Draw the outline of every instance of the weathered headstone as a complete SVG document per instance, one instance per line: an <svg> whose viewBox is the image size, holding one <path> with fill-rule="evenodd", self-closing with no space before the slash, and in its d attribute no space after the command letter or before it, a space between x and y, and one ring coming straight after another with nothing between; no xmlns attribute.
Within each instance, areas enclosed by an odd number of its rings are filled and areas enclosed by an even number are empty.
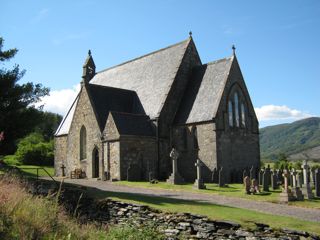
<svg viewBox="0 0 320 240"><path fill-rule="evenodd" d="M293 168L291 172L292 180L292 192L293 196L297 199L295 200L303 201L304 199L304 197L301 190L297 185L297 171L294 169Z"/></svg>
<svg viewBox="0 0 320 240"><path fill-rule="evenodd" d="M255 194L256 193L260 193L259 183L258 180L254 178L253 180L252 178L252 187L251 192Z"/></svg>
<svg viewBox="0 0 320 240"><path fill-rule="evenodd" d="M314 169L310 169L310 186L312 190L315 186L315 174Z"/></svg>
<svg viewBox="0 0 320 240"><path fill-rule="evenodd" d="M292 194L292 193L288 187L288 180L289 174L287 170L284 170L283 173L284 183L284 187L281 193L280 194L280 202L286 203L293 200L294 198Z"/></svg>
<svg viewBox="0 0 320 240"><path fill-rule="evenodd" d="M182 178L178 172L177 165L177 161L179 157L179 155L178 151L174 148L173 147L170 153L170 157L172 160L172 173L168 179L167 180L168 183L175 184L180 184L184 183L184 179Z"/></svg>
<svg viewBox="0 0 320 240"><path fill-rule="evenodd" d="M302 186L302 181L303 183L302 177L303 179L303 174L301 172L297 172L297 185L300 189Z"/></svg>
<svg viewBox="0 0 320 240"><path fill-rule="evenodd" d="M318 168L316 169L315 170L315 195L318 197L320 197L320 169Z"/></svg>
<svg viewBox="0 0 320 240"><path fill-rule="evenodd" d="M269 164L268 166L265 170L263 174L263 179L262 183L263 187L263 191L269 191L269 187L271 176L271 172Z"/></svg>
<svg viewBox="0 0 320 240"><path fill-rule="evenodd" d="M225 179L223 169L223 167L221 167L219 171L219 184L218 182L219 186L220 187L224 187L225 185Z"/></svg>
<svg viewBox="0 0 320 240"><path fill-rule="evenodd" d="M218 183L218 173L217 168L214 168L212 172L212 183Z"/></svg>
<svg viewBox="0 0 320 240"><path fill-rule="evenodd" d="M271 186L273 190L279 189L278 188L278 180L277 175L275 170L274 169L271 173Z"/></svg>
<svg viewBox="0 0 320 240"><path fill-rule="evenodd" d="M62 176L63 177L65 177L65 168L66 168L64 164L61 164Z"/></svg>
<svg viewBox="0 0 320 240"><path fill-rule="evenodd" d="M307 160L304 160L303 165L302 163L303 175L304 183L302 187L302 191L306 199L312 199L314 197L311 189L308 177L309 171L309 165L307 164Z"/></svg>
<svg viewBox="0 0 320 240"><path fill-rule="evenodd" d="M245 187L245 192L246 194L250 194L251 192L250 193L251 186L251 182L249 177L247 176L245 176L243 180L243 183Z"/></svg>
<svg viewBox="0 0 320 240"><path fill-rule="evenodd" d="M259 185L262 185L263 179L263 177L264 169L260 169L259 174L258 178L259 177L258 181L259 179Z"/></svg>
<svg viewBox="0 0 320 240"><path fill-rule="evenodd" d="M284 183L283 174L283 170L282 169L278 169L277 172L278 185L282 185Z"/></svg>
<svg viewBox="0 0 320 240"><path fill-rule="evenodd" d="M197 179L195 180L194 187L198 189L204 189L207 187L204 184L202 176L202 173L201 169L203 165L204 164L200 161L202 160L197 159L196 163L195 164L197 171Z"/></svg>

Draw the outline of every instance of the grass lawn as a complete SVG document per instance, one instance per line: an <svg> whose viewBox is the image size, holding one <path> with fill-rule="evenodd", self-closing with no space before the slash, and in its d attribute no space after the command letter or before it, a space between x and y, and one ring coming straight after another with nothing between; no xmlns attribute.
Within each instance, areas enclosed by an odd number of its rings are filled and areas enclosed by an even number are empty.
<svg viewBox="0 0 320 240"><path fill-rule="evenodd" d="M136 182L121 181L114 183L116 184L146 188L173 190L174 191L187 191L199 193L215 194L233 197L243 198L258 201L264 201L277 203L279 200L279 195L282 190L270 190L270 192L263 192L259 194L252 195L248 195L244 193L244 186L241 184L230 184L226 187L220 187L216 184L206 184L207 189L201 190L194 189L192 184L175 185L169 184L165 182L160 182L157 184L151 184L148 182ZM298 201L290 202L290 206L291 205L302 207L315 208L320 209L320 198L316 198L312 200Z"/></svg>
<svg viewBox="0 0 320 240"><path fill-rule="evenodd" d="M160 197L156 197L146 196L138 194L110 192L101 191L93 188L88 190L90 195L94 195L99 198L106 198L106 197L121 201L142 204L167 212L186 212L208 216L210 219L234 221L239 223L243 226L251 229L255 227L254 222L259 222L267 224L274 228L284 228L300 230L317 233L320 234L319 223L304 221L288 217L277 216L261 213L254 211L231 207L218 205L202 202L191 200L183 200Z"/></svg>

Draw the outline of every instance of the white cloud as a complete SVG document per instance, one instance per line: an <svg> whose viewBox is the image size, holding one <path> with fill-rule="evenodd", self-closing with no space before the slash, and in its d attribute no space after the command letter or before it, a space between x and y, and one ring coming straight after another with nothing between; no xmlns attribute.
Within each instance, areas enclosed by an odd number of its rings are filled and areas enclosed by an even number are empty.
<svg viewBox="0 0 320 240"><path fill-rule="evenodd" d="M75 99L80 90L80 84L77 84L70 89L66 89L56 90L50 91L50 95L43 98L42 99L36 106L39 106L44 105L43 108L44 111L48 111L61 114L61 115L65 115L71 106L71 105Z"/></svg>
<svg viewBox="0 0 320 240"><path fill-rule="evenodd" d="M291 120L296 120L311 117L311 115L307 113L294 109L292 109L285 105L280 106L274 105L266 105L264 106L255 108L255 111L260 122L261 121L269 121L280 120L278 121L286 120L290 121Z"/></svg>

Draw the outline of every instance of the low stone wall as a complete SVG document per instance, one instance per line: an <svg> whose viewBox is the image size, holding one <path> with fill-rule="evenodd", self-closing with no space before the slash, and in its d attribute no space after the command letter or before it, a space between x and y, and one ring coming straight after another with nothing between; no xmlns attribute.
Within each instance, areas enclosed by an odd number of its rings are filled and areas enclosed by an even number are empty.
<svg viewBox="0 0 320 240"><path fill-rule="evenodd" d="M164 234L168 240L183 239L245 239L249 240L270 239L320 239L320 237L303 231L285 230L287 229L275 230L264 224L260 223L256 223L256 230L247 230L241 227L239 224L227 221L223 221L211 220L204 216L187 213L167 213L142 205L130 204L109 199L99 200L95 200L86 193L85 187L79 188L74 188L64 187L60 195L60 202L64 205L66 210L71 216L76 216L81 223L94 222L100 224L113 224L132 225L137 227L146 226L152 226L157 229L160 233ZM40 185L31 189L32 193L46 195L52 190L45 184Z"/></svg>

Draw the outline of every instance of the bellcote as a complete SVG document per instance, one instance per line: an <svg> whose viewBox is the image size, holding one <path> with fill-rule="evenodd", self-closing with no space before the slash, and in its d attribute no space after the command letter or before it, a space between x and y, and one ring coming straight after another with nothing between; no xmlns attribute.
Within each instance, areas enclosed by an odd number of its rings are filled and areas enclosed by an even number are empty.
<svg viewBox="0 0 320 240"><path fill-rule="evenodd" d="M82 82L87 83L94 77L95 73L95 67L96 69L91 53L90 49L88 52L88 55L83 66Z"/></svg>

